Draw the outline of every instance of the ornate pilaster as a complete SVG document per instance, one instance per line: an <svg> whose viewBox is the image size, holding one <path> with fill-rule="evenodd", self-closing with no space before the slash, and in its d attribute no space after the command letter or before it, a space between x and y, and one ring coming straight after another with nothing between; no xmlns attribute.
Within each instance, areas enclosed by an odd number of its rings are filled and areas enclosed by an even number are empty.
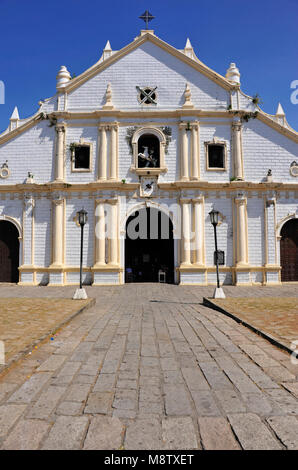
<svg viewBox="0 0 298 470"><path fill-rule="evenodd" d="M63 251L64 229L64 199L62 198L52 199L52 263L51 267L61 267L63 264Z"/></svg>
<svg viewBox="0 0 298 470"><path fill-rule="evenodd" d="M99 151L98 172L98 180L102 181L107 179L107 136L106 134L108 127L103 125L99 127Z"/></svg>
<svg viewBox="0 0 298 470"><path fill-rule="evenodd" d="M199 137L198 139L199 131L199 126L197 122L191 124L191 179L194 180L199 180L200 178L200 172L199 153Z"/></svg>
<svg viewBox="0 0 298 470"><path fill-rule="evenodd" d="M180 203L182 208L182 221L181 244L181 265L191 265L190 237L190 217L191 199L180 199Z"/></svg>
<svg viewBox="0 0 298 470"><path fill-rule="evenodd" d="M244 180L243 163L242 140L242 125L240 121L234 121L232 124L232 149L233 159L234 177L238 180Z"/></svg>
<svg viewBox="0 0 298 470"><path fill-rule="evenodd" d="M65 131L65 125L61 124L60 124L56 126L57 143L56 144L56 155L55 176L55 180L58 181L64 181L64 153Z"/></svg>
<svg viewBox="0 0 298 470"><path fill-rule="evenodd" d="M34 213L35 201L31 195L24 198L24 202L23 209L23 257L22 264L28 266L34 266Z"/></svg>
<svg viewBox="0 0 298 470"><path fill-rule="evenodd" d="M248 238L247 215L247 200L243 195L235 197L236 211L236 267L246 266L248 263Z"/></svg>
<svg viewBox="0 0 298 470"><path fill-rule="evenodd" d="M193 204L193 230L194 234L193 249L193 262L198 266L204 266L205 262L204 257L204 197L200 196L192 200Z"/></svg>
<svg viewBox="0 0 298 470"><path fill-rule="evenodd" d="M119 238L118 234L119 232L118 225L119 227L118 220L118 199L117 198L113 199L108 199L107 202L109 205L109 225L108 229L109 235L109 257L108 264L111 266L118 266L119 262L118 250Z"/></svg>
<svg viewBox="0 0 298 470"><path fill-rule="evenodd" d="M118 174L117 176L118 170L118 125L117 123L113 123L110 127L110 175L109 179L115 181L118 179Z"/></svg>
<svg viewBox="0 0 298 470"><path fill-rule="evenodd" d="M188 136L188 132L186 128L187 124L182 122L179 126L180 131L181 151L181 180L184 181L188 181L189 179L189 154L188 156L189 149Z"/></svg>
<svg viewBox="0 0 298 470"><path fill-rule="evenodd" d="M264 234L265 232L265 266L277 266L277 252L276 231L275 226L276 228L276 200L275 196L268 196L264 198L264 207L265 215L264 219L265 227Z"/></svg>
<svg viewBox="0 0 298 470"><path fill-rule="evenodd" d="M95 254L94 267L101 267L106 265L105 258L105 207L104 209L105 199L96 199L95 202L96 205L95 210Z"/></svg>

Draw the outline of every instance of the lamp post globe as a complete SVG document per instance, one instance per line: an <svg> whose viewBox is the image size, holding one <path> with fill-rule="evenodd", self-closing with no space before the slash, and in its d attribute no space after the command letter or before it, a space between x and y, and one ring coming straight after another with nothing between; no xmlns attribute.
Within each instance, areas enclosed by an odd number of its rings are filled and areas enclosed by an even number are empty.
<svg viewBox="0 0 298 470"><path fill-rule="evenodd" d="M213 226L217 226L218 224L219 216L219 212L214 210L213 208L213 210L209 212L210 219L211 223Z"/></svg>
<svg viewBox="0 0 298 470"><path fill-rule="evenodd" d="M87 211L86 211L83 209L81 209L81 210L77 212L77 215L78 221L81 227L85 225L87 221Z"/></svg>

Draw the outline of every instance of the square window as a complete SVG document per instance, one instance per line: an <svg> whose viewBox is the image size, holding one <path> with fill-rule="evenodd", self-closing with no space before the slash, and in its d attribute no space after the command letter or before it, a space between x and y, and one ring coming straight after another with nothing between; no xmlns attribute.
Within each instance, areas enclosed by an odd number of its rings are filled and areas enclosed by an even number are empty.
<svg viewBox="0 0 298 470"><path fill-rule="evenodd" d="M90 167L90 146L80 145L81 146L76 146L75 150L74 167L76 169L89 169Z"/></svg>
<svg viewBox="0 0 298 470"><path fill-rule="evenodd" d="M214 169L216 168L225 169L225 148L224 144L208 144L207 148L208 168L209 169Z"/></svg>
<svg viewBox="0 0 298 470"><path fill-rule="evenodd" d="M71 156L72 164L72 171L90 171L91 169L91 149L90 151L91 146L88 144L74 144L73 148L71 152L72 158Z"/></svg>

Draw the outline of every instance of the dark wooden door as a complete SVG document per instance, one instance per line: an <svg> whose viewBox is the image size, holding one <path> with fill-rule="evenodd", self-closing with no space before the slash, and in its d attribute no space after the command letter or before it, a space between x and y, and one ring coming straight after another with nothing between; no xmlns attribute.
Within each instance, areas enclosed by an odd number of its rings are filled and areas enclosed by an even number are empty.
<svg viewBox="0 0 298 470"><path fill-rule="evenodd" d="M18 273L19 259L19 248L18 231L16 227L11 223L6 221L0 221L0 282L18 282L19 277Z"/></svg>
<svg viewBox="0 0 298 470"><path fill-rule="evenodd" d="M298 281L298 219L292 219L286 223L283 227L281 231L280 251L281 261L281 279L283 282L294 281Z"/></svg>

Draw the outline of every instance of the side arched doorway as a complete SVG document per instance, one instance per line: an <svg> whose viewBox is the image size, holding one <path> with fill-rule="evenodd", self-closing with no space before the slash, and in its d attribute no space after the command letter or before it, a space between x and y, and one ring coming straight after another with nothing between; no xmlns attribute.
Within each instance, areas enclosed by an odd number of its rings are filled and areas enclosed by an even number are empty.
<svg viewBox="0 0 298 470"><path fill-rule="evenodd" d="M126 223L125 256L125 282L159 282L174 283L174 250L173 227L172 221L167 215L155 208L149 207L137 211L130 216Z"/></svg>
<svg viewBox="0 0 298 470"><path fill-rule="evenodd" d="M281 281L284 282L294 281L298 281L298 219L292 219L287 222L283 226L280 233L281 237L280 244L281 272Z"/></svg>
<svg viewBox="0 0 298 470"><path fill-rule="evenodd" d="M0 282L6 282L17 283L19 279L19 274L18 270L19 264L19 235L18 231L16 227L13 223L6 221L0 219Z"/></svg>

